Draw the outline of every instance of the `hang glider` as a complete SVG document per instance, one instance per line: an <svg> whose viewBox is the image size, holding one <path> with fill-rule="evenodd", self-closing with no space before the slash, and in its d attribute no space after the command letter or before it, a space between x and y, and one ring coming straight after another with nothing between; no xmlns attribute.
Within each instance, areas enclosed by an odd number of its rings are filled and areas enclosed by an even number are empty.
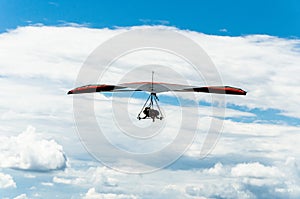
<svg viewBox="0 0 300 199"><path fill-rule="evenodd" d="M68 94L80 94L84 93L103 92L114 92L137 91L144 91L154 93L158 93L171 91L176 92L195 92L214 93L219 94L242 95L246 95L247 92L239 88L228 86L214 86L200 87L184 85L159 82L131 82L129 83L124 83L116 85L98 84L88 85L80 87L74 89L69 91Z"/></svg>
<svg viewBox="0 0 300 199"><path fill-rule="evenodd" d="M155 119L163 120L163 116L158 103L159 100L156 94L159 93L172 91L175 92L194 92L213 93L218 94L241 95L246 95L247 92L239 88L228 86L209 86L201 87L185 85L168 83L162 82L153 82L153 74L152 72L152 82L135 82L123 83L115 85L103 84L97 84L82 86L71 90L66 94L78 94L100 92L123 92L138 91L142 91L149 92L150 94L143 107L137 117L139 119L152 119L154 123ZM155 104L158 110L154 109ZM141 115L143 111L144 116Z"/></svg>

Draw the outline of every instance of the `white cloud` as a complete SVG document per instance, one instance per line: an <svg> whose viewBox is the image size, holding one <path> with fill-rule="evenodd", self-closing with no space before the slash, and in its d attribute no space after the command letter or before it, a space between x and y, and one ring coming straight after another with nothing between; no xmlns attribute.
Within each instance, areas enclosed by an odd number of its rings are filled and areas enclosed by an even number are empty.
<svg viewBox="0 0 300 199"><path fill-rule="evenodd" d="M231 170L231 174L236 177L254 177L258 178L267 177L279 177L283 175L276 167L270 166L265 166L257 162L253 163L245 163L239 164L232 168Z"/></svg>
<svg viewBox="0 0 300 199"><path fill-rule="evenodd" d="M103 31L98 31L97 29L93 29L73 27L49 27L45 26L39 27L29 26L27 27L22 27L0 35L0 40L1 46L0 50L1 66L1 75L10 76L14 75L19 77L23 77L27 76L34 77L40 76L48 78L72 80L76 77L79 69L85 59L88 55L93 50L101 43L119 32L125 31L123 30L114 31L107 29L103 29ZM18 56L18 60L14 58Z"/></svg>
<svg viewBox="0 0 300 199"><path fill-rule="evenodd" d="M248 91L247 98L227 97L227 102L246 106L250 108L264 108L262 109L272 108L282 110L284 115L296 117L300 117L299 112L300 108L298 103L300 91L296 82L300 81L298 74L299 70L298 64L300 60L299 51L300 39L287 39L264 35L252 35L239 37L217 36L208 35L190 32L186 32L186 36L190 36L200 44L209 55L217 67L222 77L224 84L234 85L242 88Z"/></svg>
<svg viewBox="0 0 300 199"><path fill-rule="evenodd" d="M13 199L28 199L28 198L26 194L22 194L18 196Z"/></svg>
<svg viewBox="0 0 300 199"><path fill-rule="evenodd" d="M221 32L228 32L228 30L224 28L218 30Z"/></svg>
<svg viewBox="0 0 300 199"><path fill-rule="evenodd" d="M163 187L163 188L160 192L160 198L170 198L177 199L184 198L188 198L188 196L185 192L185 191L184 187L179 185L173 184L168 184ZM173 181L172 183L174 183Z"/></svg>
<svg viewBox="0 0 300 199"><path fill-rule="evenodd" d="M50 182L42 182L41 184L44 186L50 186L50 187L54 186L54 184Z"/></svg>
<svg viewBox="0 0 300 199"><path fill-rule="evenodd" d="M107 198L111 197L116 198L123 196L141 198L156 198L161 199L169 197L176 198L216 198L220 197L227 198L260 198L264 195L271 197L277 196L277 198L298 198L300 194L300 188L299 184L300 180L298 175L299 171L295 158L289 157L286 161L270 166L266 166L259 162L251 163L224 164L220 162L208 167L204 165L210 163L206 160L193 160L202 167L197 169L192 166L186 170L173 170L165 169L153 173L141 175L125 174L103 167L91 167L87 169L74 169L70 167L63 171L59 172L53 181L56 187L55 183L59 183L59 186L71 185L75 188L86 188L90 190L83 196L90 197ZM189 164L187 161L183 164Z"/></svg>
<svg viewBox="0 0 300 199"><path fill-rule="evenodd" d="M32 174L28 173L25 173L24 176L26 178L30 178L31 179L36 178L36 176Z"/></svg>
<svg viewBox="0 0 300 199"><path fill-rule="evenodd" d="M197 183L192 183L194 179L190 177L189 183L185 186L187 195L194 196L212 198L218 197L227 198L260 198L264 197L289 198L298 198L300 193L299 176L294 173L299 172L299 168L293 163L290 165L282 164L271 166L266 166L260 163L256 162L254 163L241 163L231 166L227 165L221 169L220 163L215 164L214 166L208 169L204 169L202 173L198 172L193 173L194 177L203 179ZM288 158L286 162L294 162L293 158ZM218 175L216 171L216 170L223 170ZM291 170L295 170L292 172L286 172ZM182 180L184 182L184 176ZM205 175L198 175L203 174Z"/></svg>
<svg viewBox="0 0 300 199"><path fill-rule="evenodd" d="M16 184L12 177L13 176L11 176L8 174L0 173L0 189L12 188L16 188Z"/></svg>
<svg viewBox="0 0 300 199"><path fill-rule="evenodd" d="M212 36L190 31L184 31L172 29L184 34L199 43L210 56L220 72L223 79L224 84L241 87L249 91L247 98L235 97L227 97L228 102L247 106L251 108L273 108L282 110L282 114L299 117L299 97L298 86L295 82L299 82L298 73L299 53L298 46L300 41L296 39L285 39L264 35L254 35L239 37ZM81 27L32 27L22 27L1 35L0 40L1 46L0 53L1 75L7 76L32 77L40 76L54 79L74 81L81 65L85 59L99 44L115 35L125 31L129 28L120 28L115 30L103 29L92 29ZM135 62L144 63L151 59L151 57L143 56L137 56ZM179 68L178 63L170 63L170 59L165 62L177 69L184 70ZM189 74L192 82L201 84L200 80L193 79L193 74ZM169 27L157 26L157 28L164 29L170 29ZM146 28L147 26L134 27L131 29L142 28ZM200 94L199 98L206 99L205 95ZM162 63L166 57L159 58ZM289 97L284 91L294 91L288 93ZM118 74L125 74L122 70ZM122 65L125 71L127 69ZM292 83L289 79L293 79Z"/></svg>
<svg viewBox="0 0 300 199"><path fill-rule="evenodd" d="M230 182L227 181L223 182L215 182L213 185L212 183L199 185L190 186L186 186L186 193L194 198L199 198L197 197L204 198L229 198L248 199L252 199L256 198L252 193L246 190L244 190L243 186L234 182Z"/></svg>
<svg viewBox="0 0 300 199"><path fill-rule="evenodd" d="M83 170L76 170L72 168L66 168L65 171L58 176L54 176L53 178L53 182L56 183L63 184L67 184L86 187L86 186L90 186L92 185L96 187L116 187L118 186L117 181L114 176L118 177L123 175L109 169L105 167L91 167L86 170L82 171Z"/></svg>
<svg viewBox="0 0 300 199"><path fill-rule="evenodd" d="M61 178L55 176L53 179L54 184L55 183L68 184L72 184L72 180L71 179L67 179Z"/></svg>
<svg viewBox="0 0 300 199"><path fill-rule="evenodd" d="M5 168L13 168L27 170L42 171L46 171L66 168L67 160L63 150L63 147L53 140L44 139L39 135L35 131L34 127L29 126L25 131L17 136L11 136L9 137L5 136L1 136L0 143L0 161L0 167Z"/></svg>
<svg viewBox="0 0 300 199"><path fill-rule="evenodd" d="M84 199L135 199L139 198L133 195L118 194L110 193L100 193L96 192L95 188L90 188L86 194L85 193Z"/></svg>
<svg viewBox="0 0 300 199"><path fill-rule="evenodd" d="M220 163L215 164L213 168L205 169L204 168L203 173L211 175L221 175L225 173L225 171L223 167L223 164L219 162Z"/></svg>
<svg viewBox="0 0 300 199"><path fill-rule="evenodd" d="M268 162L270 166L274 162L280 162L284 163L289 156L296 157L298 160L300 156L300 151L294 149L298 147L298 139L300 139L299 133L300 129L299 127L282 125L250 123L235 122L226 119L223 124L223 130L217 143L209 157L216 157L218 162L220 157L223 161L228 161L234 163L240 163L244 161L249 162L264 161L264 163ZM185 155L196 158L199 157L201 147L204 139L202 129L206 129L209 124L210 118L200 118L200 129L194 142L189 149Z"/></svg>

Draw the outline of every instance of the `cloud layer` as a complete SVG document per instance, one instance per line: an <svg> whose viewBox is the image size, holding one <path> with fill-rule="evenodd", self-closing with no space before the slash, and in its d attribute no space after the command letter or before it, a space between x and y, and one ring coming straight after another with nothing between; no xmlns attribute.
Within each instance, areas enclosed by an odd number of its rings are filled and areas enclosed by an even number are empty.
<svg viewBox="0 0 300 199"><path fill-rule="evenodd" d="M157 198L162 199L167 197L178 198L236 198L243 199L268 198L272 197L281 198L298 198L300 193L300 179L298 174L300 170L293 157L288 157L284 163L278 163L271 166L257 162L253 162L232 164L224 164L218 162L210 167L196 169L180 170L161 170L150 174L140 175L123 174L104 167L91 166L87 171L70 168L58 174L53 179L54 187L58 185L60 186L65 185L72 186L86 190L83 194L83 198ZM206 160L197 162L199 164L205 164Z"/></svg>
<svg viewBox="0 0 300 199"><path fill-rule="evenodd" d="M61 198L140 198L300 198L299 164L300 154L298 149L299 124L292 126L286 121L292 118L300 118L300 90L298 89L300 56L299 39L286 39L265 35L254 35L235 37L216 36L170 28L196 41L209 55L221 74L224 84L240 87L249 91L245 98L228 96L226 100L231 105L231 109L227 109L223 132L217 145L209 156L202 160L198 159L205 131L211 120L210 107L203 106L197 115L191 115L190 119L200 118L197 136L194 143L182 158L169 167L147 175L129 175L116 172L101 166L93 161L89 153L84 151L76 134L76 128L72 119L72 98L66 95L67 90L73 88L77 74L86 57L102 42L131 28L107 29L93 29L81 27L31 27L19 28L0 35L0 116L1 120L0 149L0 166L3 170L0 174L0 186L7 197L34 198L34 193L46 199L54 192ZM147 145L138 145L133 141L125 141L118 136L110 114L110 98L100 94L95 96L95 111L104 124L107 134L124 146L134 147L135 150L151 150L160 144L168 142L176 129L176 105L166 102L163 107L168 107L170 122L167 132L156 141ZM202 85L202 81L188 71L181 62L166 55L160 56L151 51L151 55L139 53L123 59L114 66L103 81L116 82L128 71L131 61L135 64L153 63L153 55L157 56L154 63L165 63L189 79L189 84ZM272 114L266 116L268 120L261 122L253 110L263 110L276 109L278 114L289 116L281 121L275 120ZM41 177L28 178L18 171L11 172L10 168L29 171L56 171ZM130 113L134 118L142 100L133 98ZM197 99L202 102L210 102L210 95L197 95ZM34 126L44 134L36 133L32 126L19 135L20 130L29 124ZM16 187L20 182L22 185L18 194L9 192L10 188ZM149 74L143 74L135 78L149 80ZM172 81L172 77L163 78L158 75L157 80ZM67 162L65 153L73 163L65 169ZM171 27L159 26L151 28L168 29ZM254 118L252 123L246 122L248 117ZM179 94L183 99L189 96ZM133 27L133 29L150 27Z"/></svg>

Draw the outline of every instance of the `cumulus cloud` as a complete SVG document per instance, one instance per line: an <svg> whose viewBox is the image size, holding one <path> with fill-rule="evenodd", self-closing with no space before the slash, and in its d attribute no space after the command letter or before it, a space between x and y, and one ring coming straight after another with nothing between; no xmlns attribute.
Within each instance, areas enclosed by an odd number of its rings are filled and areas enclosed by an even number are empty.
<svg viewBox="0 0 300 199"><path fill-rule="evenodd" d="M83 186L83 187L92 185L98 187L108 187L108 188L112 187L116 187L118 186L118 182L116 178L113 176L119 177L123 175L109 169L105 167L91 167L86 170L78 170L71 168L66 168L66 169L63 173L58 176L54 176L53 179L53 183L62 184L74 185L79 186Z"/></svg>
<svg viewBox="0 0 300 199"><path fill-rule="evenodd" d="M133 195L120 194L110 193L100 193L96 192L96 189L94 188L92 188L88 190L84 197L84 199L135 199L139 198Z"/></svg>
<svg viewBox="0 0 300 199"><path fill-rule="evenodd" d="M65 154L63 150L63 147L53 140L48 140L43 138L35 132L35 127L29 126L26 130L17 136L11 136L9 137L5 136L1 136L0 143L0 161L0 167L5 168L12 168L25 170L42 171L47 171L52 170L63 169L66 167L67 161Z"/></svg>
<svg viewBox="0 0 300 199"><path fill-rule="evenodd" d="M101 167L93 166L87 169L74 169L70 166L65 170L58 173L53 179L53 186L60 185L74 186L74 188L81 188L88 189L84 196L89 197L107 198L111 197L116 198L122 197L145 198L145 199L156 198L161 199L169 197L176 198L234 198L249 199L274 197L281 198L298 198L300 193L299 178L299 168L294 157L289 157L282 163L280 162L276 164L269 165L259 162L250 162L231 164L219 162L206 167L207 160L198 160L197 164L201 164L202 168L181 170L171 170L165 169L149 174L139 175L127 174L123 174L105 167ZM190 164L186 161L185 164Z"/></svg>
<svg viewBox="0 0 300 199"><path fill-rule="evenodd" d="M258 178L267 177L279 177L283 175L276 167L270 166L265 166L257 162L253 163L245 163L239 164L232 168L231 173L233 176L240 177L254 177Z"/></svg>
<svg viewBox="0 0 300 199"><path fill-rule="evenodd" d="M12 177L13 176L11 176L8 174L0 173L0 189L12 188L16 188L16 184Z"/></svg>
<svg viewBox="0 0 300 199"><path fill-rule="evenodd" d="M255 198L255 196L250 192L242 188L244 187L240 185L240 184L232 182L225 181L217 183L216 181L214 184L209 183L209 184L196 185L192 186L186 186L186 193L193 198L199 198L197 197L204 198L233 198L246 199Z"/></svg>
<svg viewBox="0 0 300 199"><path fill-rule="evenodd" d="M216 180L207 181L207 177L201 177L206 180L199 184L191 184L186 186L186 193L192 196L201 196L210 198L213 197L238 198L267 198L271 197L282 198L295 198L299 197L299 177L295 174L295 170L299 172L299 168L295 166L293 158L290 156L287 160L288 163L270 166L267 166L259 162L249 163L241 163L231 166L227 165L222 168L220 163L215 164L214 167L203 170L202 174L218 176L213 178ZM214 171L220 171L220 170L224 171L218 174ZM294 172L286 172L291 170Z"/></svg>
<svg viewBox="0 0 300 199"><path fill-rule="evenodd" d="M219 162L218 163L214 165L214 167L208 169L204 169L203 172L210 175L220 175L224 173L225 171L223 167L223 164Z"/></svg>

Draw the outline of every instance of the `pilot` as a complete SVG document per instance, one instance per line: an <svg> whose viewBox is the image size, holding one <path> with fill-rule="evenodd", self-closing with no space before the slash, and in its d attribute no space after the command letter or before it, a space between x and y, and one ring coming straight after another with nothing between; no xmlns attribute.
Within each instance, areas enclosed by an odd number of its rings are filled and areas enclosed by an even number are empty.
<svg viewBox="0 0 300 199"><path fill-rule="evenodd" d="M147 119L145 118L150 117L150 107L146 107L143 112L145 115L142 119Z"/></svg>
<svg viewBox="0 0 300 199"><path fill-rule="evenodd" d="M150 109L149 112L149 114L152 119L157 118L155 119L159 119L158 114L159 116L159 111L158 111L154 109Z"/></svg>

